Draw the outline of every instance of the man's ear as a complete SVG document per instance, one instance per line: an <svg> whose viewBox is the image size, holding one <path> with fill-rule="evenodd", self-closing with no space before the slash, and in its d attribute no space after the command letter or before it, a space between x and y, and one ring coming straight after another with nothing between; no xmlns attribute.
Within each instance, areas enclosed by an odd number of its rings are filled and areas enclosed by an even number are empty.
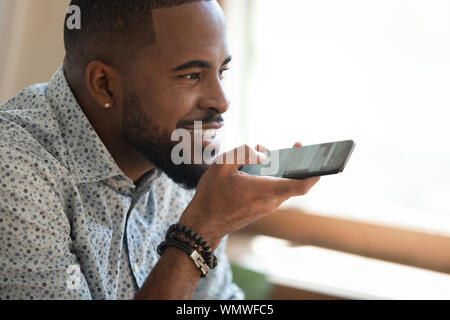
<svg viewBox="0 0 450 320"><path fill-rule="evenodd" d="M99 61L93 61L87 66L85 74L86 74L86 86L88 91L92 98L100 108L104 109L104 108L108 109L112 107L119 101L120 93L120 78L119 73L109 66Z"/></svg>

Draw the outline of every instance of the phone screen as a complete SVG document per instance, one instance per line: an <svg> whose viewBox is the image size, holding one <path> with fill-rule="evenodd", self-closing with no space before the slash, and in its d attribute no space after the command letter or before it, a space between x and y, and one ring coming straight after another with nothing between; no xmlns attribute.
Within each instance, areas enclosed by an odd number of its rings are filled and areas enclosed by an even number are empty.
<svg viewBox="0 0 450 320"><path fill-rule="evenodd" d="M339 173L343 171L355 147L355 143L351 140L343 141L307 146L299 148L293 148L266 152L268 159L264 164L258 165L245 165L240 170L249 174L263 176L269 176L296 179L302 179L310 177L321 176Z"/></svg>

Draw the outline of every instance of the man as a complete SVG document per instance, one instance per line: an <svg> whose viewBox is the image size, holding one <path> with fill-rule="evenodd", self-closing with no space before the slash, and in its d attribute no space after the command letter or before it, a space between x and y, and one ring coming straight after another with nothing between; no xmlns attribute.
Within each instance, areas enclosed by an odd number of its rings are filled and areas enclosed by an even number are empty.
<svg viewBox="0 0 450 320"><path fill-rule="evenodd" d="M202 139L202 150L219 144L213 132L223 126L222 114L230 108L221 81L231 59L227 44L224 17L216 1L156 0L72 0L81 11L81 29L65 29L66 58L63 65L47 84L28 87L0 108L0 299L243 299L242 291L233 283L229 264L224 254L226 235L274 211L289 197L306 194L318 179L298 181L249 176L237 170L243 164L222 164L203 161L199 164L174 165L171 153L177 142L171 141L171 133L182 128L193 131L195 121L202 121L204 131ZM209 271L205 280L192 259L178 247L169 246L159 257L157 250L169 227L176 222L188 227L208 242L218 259L218 267ZM246 163L258 153L246 147Z"/></svg>

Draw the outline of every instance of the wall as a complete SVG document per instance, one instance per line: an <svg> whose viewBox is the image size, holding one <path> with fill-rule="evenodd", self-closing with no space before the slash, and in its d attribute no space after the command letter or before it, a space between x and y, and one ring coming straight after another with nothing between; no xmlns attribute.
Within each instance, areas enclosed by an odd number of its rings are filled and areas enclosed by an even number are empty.
<svg viewBox="0 0 450 320"><path fill-rule="evenodd" d="M66 10L69 0L0 0L0 99L0 103L12 96L28 85L35 83L46 82L61 64L64 56L63 35L63 25Z"/></svg>

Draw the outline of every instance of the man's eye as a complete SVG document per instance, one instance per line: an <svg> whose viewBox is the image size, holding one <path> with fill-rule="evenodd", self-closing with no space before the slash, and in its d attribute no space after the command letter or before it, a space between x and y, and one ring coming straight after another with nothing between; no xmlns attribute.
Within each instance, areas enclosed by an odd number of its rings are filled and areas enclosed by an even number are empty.
<svg viewBox="0 0 450 320"><path fill-rule="evenodd" d="M229 68L225 68L221 70L220 70L219 74L219 78L222 80L224 77L224 73L229 70Z"/></svg>
<svg viewBox="0 0 450 320"><path fill-rule="evenodd" d="M191 73L193 74L184 75L180 77L188 80L199 80L200 78L200 73Z"/></svg>

